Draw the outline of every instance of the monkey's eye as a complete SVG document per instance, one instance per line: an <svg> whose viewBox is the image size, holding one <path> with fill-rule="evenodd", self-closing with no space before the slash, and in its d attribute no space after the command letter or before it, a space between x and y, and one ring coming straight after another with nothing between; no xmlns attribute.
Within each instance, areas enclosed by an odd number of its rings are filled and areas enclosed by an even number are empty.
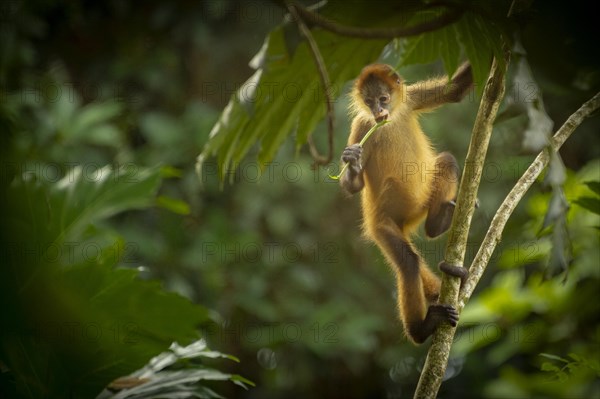
<svg viewBox="0 0 600 399"><path fill-rule="evenodd" d="M365 103L368 107L372 107L373 105L373 100L371 99L365 99L365 101L364 99Z"/></svg>
<svg viewBox="0 0 600 399"><path fill-rule="evenodd" d="M380 97L379 101L384 104L389 102L389 96L384 96Z"/></svg>

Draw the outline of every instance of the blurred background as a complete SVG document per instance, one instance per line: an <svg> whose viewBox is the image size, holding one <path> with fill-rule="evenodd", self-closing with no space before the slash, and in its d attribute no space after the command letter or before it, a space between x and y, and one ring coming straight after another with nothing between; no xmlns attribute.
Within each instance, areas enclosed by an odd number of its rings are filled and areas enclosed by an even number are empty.
<svg viewBox="0 0 600 399"><path fill-rule="evenodd" d="M406 340L396 314L394 279L376 248L361 239L359 199L345 197L325 167L314 170L307 149L296 152L292 137L281 147L274 162L260 174L254 151L231 175L233 182L221 186L213 160L207 159L198 175L195 162L226 103L254 71L247 64L260 49L267 33L282 22L284 10L273 2L216 0L171 2L87 1L61 2L2 0L0 72L3 157L36 174L38 165L53 165L58 176L77 164L98 168L108 165L169 166L174 178L165 179L158 190L163 205L121 213L105 222L126 243L118 267L138 269L143 280L159 280L166 291L180 294L209 311L199 327L210 348L239 357L239 362L218 363L219 370L244 376L257 385L246 390L234 384L212 382L208 384L225 397L256 398L398 398L412 396L429 345L415 347ZM600 180L598 116L580 126L561 152L568 171L564 190L570 204L568 229L572 255L568 277L542 281L553 245L549 236L540 235L551 192L536 183L514 213L474 297L464 310L440 397L524 398L529 397L600 398L600 305L597 294L600 283L599 215L574 202L577 198L599 198L584 182ZM577 22L586 10L564 11L564 24L552 21L562 12L558 6L536 9L538 19L524 35L530 63L556 130L598 87L598 51L587 42L566 43L566 31L574 29L576 38L587 37L589 27ZM498 124L493 134L470 236L467 264L473 257L498 206L534 157L521 151L523 120L516 118ZM462 103L448 106L423 118L423 126L438 149L448 150L464 161L479 99L474 95ZM343 150L348 132L347 99L344 94L336 103L335 155ZM419 238L416 243L432 267L444 258L444 237L432 242ZM403 68L400 72L409 82L444 72L441 63ZM325 148L326 126L323 121L314 132L318 147ZM4 167L3 184L11 178Z"/></svg>

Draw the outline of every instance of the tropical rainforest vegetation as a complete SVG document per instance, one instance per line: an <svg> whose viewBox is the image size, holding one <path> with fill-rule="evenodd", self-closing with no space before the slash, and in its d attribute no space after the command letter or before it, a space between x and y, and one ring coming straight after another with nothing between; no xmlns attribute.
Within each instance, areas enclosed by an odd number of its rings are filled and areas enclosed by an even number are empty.
<svg viewBox="0 0 600 399"><path fill-rule="evenodd" d="M466 58L472 63L477 89L462 103L449 105L422 117L423 127L438 150L450 150L463 166L493 58L503 68L506 91L493 127L466 247L464 265L469 267L500 204L540 151L549 151L549 139L600 87L595 11L583 2L527 1L321 2L316 8L305 2L211 0L170 2L7 1L0 5L0 87L2 250L0 270L0 398L75 398L234 397L247 398L397 398L413 396L431 341L417 347L407 342L395 310L395 283L379 251L361 238L359 198L348 198L328 175L336 173L349 129L347 96L352 80L364 65L378 61L392 64L408 82L453 72ZM600 157L598 112L583 120L522 199L509 219L480 283L462 313L438 396L448 398L600 398ZM420 238L416 243L432 267L444 259L447 236L431 241ZM352 37L321 22L364 30Z"/></svg>

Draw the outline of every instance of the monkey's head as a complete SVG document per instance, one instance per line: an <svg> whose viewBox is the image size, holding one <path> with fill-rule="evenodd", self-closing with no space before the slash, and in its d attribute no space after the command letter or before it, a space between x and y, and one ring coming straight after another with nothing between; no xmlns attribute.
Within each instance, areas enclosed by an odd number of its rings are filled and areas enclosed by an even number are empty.
<svg viewBox="0 0 600 399"><path fill-rule="evenodd" d="M354 106L357 111L362 110L372 114L376 122L388 119L394 107L401 100L404 89L402 78L395 72L391 66L383 64L373 64L365 67L357 79L354 88L353 94Z"/></svg>

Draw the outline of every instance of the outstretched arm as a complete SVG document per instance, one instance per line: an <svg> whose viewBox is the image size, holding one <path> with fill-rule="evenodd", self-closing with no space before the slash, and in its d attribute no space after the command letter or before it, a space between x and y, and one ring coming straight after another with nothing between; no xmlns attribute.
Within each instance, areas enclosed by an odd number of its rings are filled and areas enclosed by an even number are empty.
<svg viewBox="0 0 600 399"><path fill-rule="evenodd" d="M407 87L407 94L408 100L412 105L412 109L424 111L433 109L447 103L461 101L472 87L473 83L472 73L470 64L467 62L460 66L450 81L444 77L417 82Z"/></svg>

